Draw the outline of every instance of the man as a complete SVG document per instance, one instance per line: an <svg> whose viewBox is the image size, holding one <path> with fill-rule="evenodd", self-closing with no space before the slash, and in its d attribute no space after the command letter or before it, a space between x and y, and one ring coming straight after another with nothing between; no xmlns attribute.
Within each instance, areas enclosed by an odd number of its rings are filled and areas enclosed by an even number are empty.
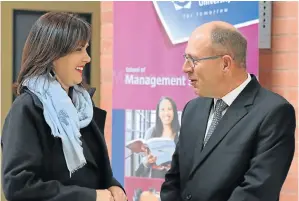
<svg viewBox="0 0 299 201"><path fill-rule="evenodd" d="M183 111L180 135L176 150L173 156L171 167L165 177L165 181L161 188L161 201L180 201L184 200L205 201L278 201L281 189L291 164L294 152L295 116L294 108L284 98L261 87L255 76L246 73L246 54L247 44L246 40L232 25L218 21L202 25L193 32L188 42L185 54L186 61L183 66L183 70L187 75L198 97L187 103Z"/></svg>

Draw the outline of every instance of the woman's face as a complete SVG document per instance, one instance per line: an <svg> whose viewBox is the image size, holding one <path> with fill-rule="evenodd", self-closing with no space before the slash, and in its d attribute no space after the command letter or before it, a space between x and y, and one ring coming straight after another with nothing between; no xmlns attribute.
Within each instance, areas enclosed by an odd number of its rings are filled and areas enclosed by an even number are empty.
<svg viewBox="0 0 299 201"><path fill-rule="evenodd" d="M170 101L166 99L165 99L163 100L162 100L159 106L159 116L161 120L163 125L167 125L171 124L172 121L174 116L173 108Z"/></svg>
<svg viewBox="0 0 299 201"><path fill-rule="evenodd" d="M60 83L64 89L68 91L69 88L82 82L82 72L86 64L90 62L91 60L86 50L88 46L88 44L87 44L83 47L78 47L75 51L68 54L58 59L53 62L54 67L54 71L57 79Z"/></svg>

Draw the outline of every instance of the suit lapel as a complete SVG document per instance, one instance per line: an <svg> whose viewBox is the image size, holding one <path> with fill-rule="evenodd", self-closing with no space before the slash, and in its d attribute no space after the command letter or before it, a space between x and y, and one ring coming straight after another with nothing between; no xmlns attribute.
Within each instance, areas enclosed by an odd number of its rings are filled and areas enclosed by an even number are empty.
<svg viewBox="0 0 299 201"><path fill-rule="evenodd" d="M193 166L190 173L190 177L192 174L196 169L204 160L215 148L227 134L231 128L247 114L247 110L245 108L241 108L235 107L232 105L227 111L217 126L206 145L202 150L200 154L199 154L198 150L194 155L198 154L197 155L197 157L194 157L194 161ZM202 148L202 143L201 146Z"/></svg>
<svg viewBox="0 0 299 201"><path fill-rule="evenodd" d="M248 113L247 106L252 105L257 92L260 86L254 76L251 81L245 88L228 109L217 126L206 145L202 150L202 142L196 146L198 146L195 150L193 160L193 165L190 172L189 177L191 177L195 171L203 162L206 158L217 146L222 140L237 123ZM210 111L207 112L205 107L203 112L209 115ZM201 139L203 140L204 135ZM206 124L204 128L206 128Z"/></svg>
<svg viewBox="0 0 299 201"><path fill-rule="evenodd" d="M209 116L211 107L212 107L213 99L211 98L207 98L204 102L203 104L197 104L195 119L194 117L193 121L194 121L192 125L195 129L193 133L194 136L195 134L195 148L193 154L193 163L196 162L196 156L200 153L202 149L204 136L205 134Z"/></svg>

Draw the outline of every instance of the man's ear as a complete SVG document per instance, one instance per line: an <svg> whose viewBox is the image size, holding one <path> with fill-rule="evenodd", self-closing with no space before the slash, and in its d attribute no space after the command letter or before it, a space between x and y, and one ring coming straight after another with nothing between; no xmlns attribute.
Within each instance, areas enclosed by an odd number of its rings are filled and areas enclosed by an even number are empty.
<svg viewBox="0 0 299 201"><path fill-rule="evenodd" d="M232 62L232 58L231 57L227 55L228 56L224 55L226 56L223 56L223 66L222 66L224 71L230 70Z"/></svg>

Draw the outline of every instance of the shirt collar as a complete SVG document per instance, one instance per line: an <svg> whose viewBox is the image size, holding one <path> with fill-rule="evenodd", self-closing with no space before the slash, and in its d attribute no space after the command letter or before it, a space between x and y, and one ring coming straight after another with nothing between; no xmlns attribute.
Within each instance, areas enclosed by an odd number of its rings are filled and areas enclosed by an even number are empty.
<svg viewBox="0 0 299 201"><path fill-rule="evenodd" d="M233 90L227 94L223 97L222 98L222 99L229 107L233 102L238 96L251 80L251 77L249 73L248 72L248 76L247 78L243 83ZM214 98L214 108L218 99L216 99Z"/></svg>

